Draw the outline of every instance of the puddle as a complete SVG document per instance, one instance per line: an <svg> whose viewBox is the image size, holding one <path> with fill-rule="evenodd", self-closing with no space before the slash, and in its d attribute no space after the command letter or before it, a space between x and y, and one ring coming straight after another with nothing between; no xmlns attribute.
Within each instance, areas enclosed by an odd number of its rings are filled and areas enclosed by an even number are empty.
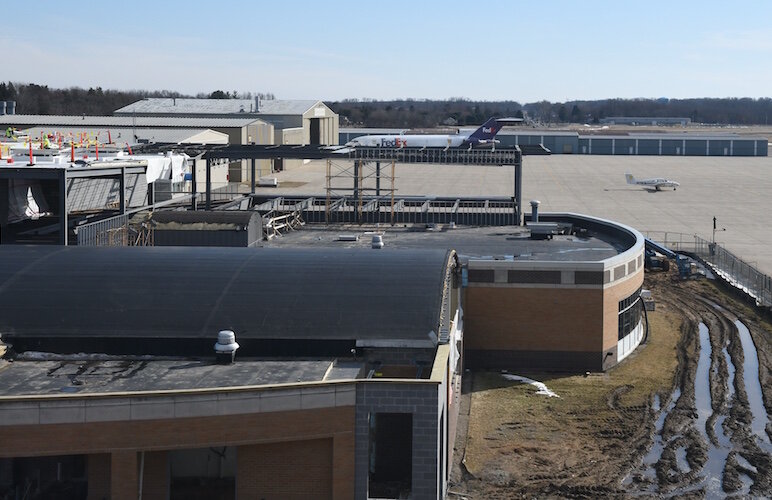
<svg viewBox="0 0 772 500"><path fill-rule="evenodd" d="M695 406L697 417L695 424L702 436L707 442L708 438L706 428L706 423L713 411L710 389L711 349L708 327L703 323L699 323L699 357L695 379Z"/></svg>
<svg viewBox="0 0 772 500"><path fill-rule="evenodd" d="M739 466L749 470L754 473L758 473L758 471L756 467L755 467L746 460L742 455L738 453L735 457Z"/></svg>
<svg viewBox="0 0 772 500"><path fill-rule="evenodd" d="M728 416L722 415L716 419L715 426L714 430L720 447L728 449L732 448L730 437L726 435L723 425L727 417Z"/></svg>
<svg viewBox="0 0 772 500"><path fill-rule="evenodd" d="M664 446L662 439L661 433L666 417L674 408L681 394L680 388L676 388L673 393L667 406L664 410L660 412L655 422L654 441L649 451L643 460L641 466L638 470L643 477L654 483L656 482L656 472L654 467L661 456ZM655 393L653 407L657 412L661 407L661 400L658 394ZM629 486L632 482L632 473L625 478L623 482L624 486ZM645 490L652 491L657 488L655 484L650 488L645 488Z"/></svg>
<svg viewBox="0 0 772 500"><path fill-rule="evenodd" d="M752 433L757 436L766 452L772 452L772 447L765 430L768 421L768 417L763 402L761 386L759 378L759 364L757 352L751 336L747 327L740 321L736 319L735 324L738 329L744 355L743 371L745 387L752 416L751 429Z"/></svg>
<svg viewBox="0 0 772 500"><path fill-rule="evenodd" d="M734 395L735 389L734 385L735 371L735 367L731 359L731 357L728 351L728 343L723 347L722 352L727 364L728 373L727 384L728 388L727 399L730 403Z"/></svg>
<svg viewBox="0 0 772 500"><path fill-rule="evenodd" d="M685 447L679 447L675 453L677 466L682 473L688 473L691 469L687 460L687 451Z"/></svg>
<svg viewBox="0 0 772 500"><path fill-rule="evenodd" d="M701 473L708 497L722 496L722 484L723 472L731 445L729 439L724 434L722 425L726 417L722 416L716 419L715 430L720 446L714 446L708 436L706 428L707 420L713 412L710 388L711 358L712 352L709 335L709 330L704 323L699 323L700 356L698 362L695 379L695 406L697 417L695 424L707 445L707 460L702 469Z"/></svg>

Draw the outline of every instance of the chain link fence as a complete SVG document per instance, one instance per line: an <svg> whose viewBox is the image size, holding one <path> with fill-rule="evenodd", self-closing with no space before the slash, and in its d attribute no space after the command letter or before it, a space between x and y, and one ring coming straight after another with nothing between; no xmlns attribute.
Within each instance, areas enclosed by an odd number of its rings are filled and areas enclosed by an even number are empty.
<svg viewBox="0 0 772 500"><path fill-rule="evenodd" d="M676 252L689 252L702 259L710 265L713 272L754 298L759 305L766 307L772 307L772 278L720 245L705 239L697 235L690 235L682 233L650 231L645 233L646 237L659 243Z"/></svg>

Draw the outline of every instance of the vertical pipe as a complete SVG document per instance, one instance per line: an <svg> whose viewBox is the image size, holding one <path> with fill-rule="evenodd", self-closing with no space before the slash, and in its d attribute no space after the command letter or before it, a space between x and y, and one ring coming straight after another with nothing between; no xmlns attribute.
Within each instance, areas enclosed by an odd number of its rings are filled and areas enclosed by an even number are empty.
<svg viewBox="0 0 772 500"><path fill-rule="evenodd" d="M380 161L376 162L376 197L380 197L380 186L381 174Z"/></svg>
<svg viewBox="0 0 772 500"><path fill-rule="evenodd" d="M330 223L330 214L331 192L331 161L328 157L326 164L326 175L327 193L325 211L325 223L328 224Z"/></svg>
<svg viewBox="0 0 772 500"><path fill-rule="evenodd" d="M251 158L251 194L255 194L256 177L256 160L253 156L253 158Z"/></svg>
<svg viewBox="0 0 772 500"><path fill-rule="evenodd" d="M394 187L395 167L395 163L392 159L391 168L391 206L390 211L391 209L391 225L394 226Z"/></svg>
<svg viewBox="0 0 772 500"><path fill-rule="evenodd" d="M120 213L125 215L126 211L126 167L121 167L120 182Z"/></svg>
<svg viewBox="0 0 772 500"><path fill-rule="evenodd" d="M191 182L191 210L197 210L197 177L196 173L197 169L197 164L198 160L194 160L192 165Z"/></svg>
<svg viewBox="0 0 772 500"><path fill-rule="evenodd" d="M154 183L148 183L147 186L147 201L148 205L154 205Z"/></svg>
<svg viewBox="0 0 772 500"><path fill-rule="evenodd" d="M360 160L355 160L354 165L353 193L354 200L357 200L359 197L359 182L361 163L360 165Z"/></svg>
<svg viewBox="0 0 772 500"><path fill-rule="evenodd" d="M61 169L59 172L59 192L60 236L60 244L64 246L68 246L68 219L67 212L68 208L67 203L67 191L66 187L67 181L66 169Z"/></svg>
<svg viewBox="0 0 772 500"><path fill-rule="evenodd" d="M514 185L514 199L515 205L514 210L517 226L522 226L522 206L521 202L522 194L522 156L518 152L515 159Z"/></svg>
<svg viewBox="0 0 772 500"><path fill-rule="evenodd" d="M211 210L211 162L208 157L206 161L205 184L205 210Z"/></svg>

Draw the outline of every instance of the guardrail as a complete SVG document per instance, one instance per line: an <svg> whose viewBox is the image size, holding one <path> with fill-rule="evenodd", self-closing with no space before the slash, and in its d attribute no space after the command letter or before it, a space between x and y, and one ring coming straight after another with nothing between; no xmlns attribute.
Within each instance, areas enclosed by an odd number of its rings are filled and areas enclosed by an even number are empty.
<svg viewBox="0 0 772 500"><path fill-rule="evenodd" d="M765 307L772 307L772 278L720 245L698 236L672 232L658 232L652 231L646 233L647 238L654 240L677 252L688 252L692 253L709 264L714 272L755 299L758 305Z"/></svg>
<svg viewBox="0 0 772 500"><path fill-rule="evenodd" d="M308 223L395 224L448 224L494 226L517 225L514 201L501 199L447 199L412 197L400 197L393 200L389 197L366 197L362 199L342 197L328 199L321 197L278 197L254 205L253 209L260 211L264 215L284 214L299 211L303 220Z"/></svg>

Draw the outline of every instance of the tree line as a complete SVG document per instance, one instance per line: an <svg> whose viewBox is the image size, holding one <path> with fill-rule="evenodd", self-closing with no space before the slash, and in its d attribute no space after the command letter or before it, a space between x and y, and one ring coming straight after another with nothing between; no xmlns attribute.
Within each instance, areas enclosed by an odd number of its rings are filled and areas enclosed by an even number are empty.
<svg viewBox="0 0 772 500"><path fill-rule="evenodd" d="M475 101L459 98L445 100L404 100L384 101L352 99L329 103L331 108L341 115L341 126L416 128L440 126L462 126L479 124L491 117L513 117L524 118L527 123L539 126L553 126L563 124L598 124L602 119L610 117L669 117L690 118L693 123L725 125L768 125L772 116L772 98L762 98L622 99L615 99L557 102L544 101L522 104L515 101Z"/></svg>
<svg viewBox="0 0 772 500"><path fill-rule="evenodd" d="M250 92L244 93L216 90L208 94L186 95L176 91L166 90L155 91L133 90L122 91L116 90L106 90L99 87L85 89L78 87L59 89L37 84L16 83L9 81L0 83L0 101L16 101L15 113L20 114L66 115L90 115L99 116L112 115L114 111L144 98L189 98L193 97L226 99L241 98L251 99L254 95ZM255 95L263 99L273 99L273 93L259 93Z"/></svg>
<svg viewBox="0 0 772 500"><path fill-rule="evenodd" d="M455 127L480 124L490 117L518 117L533 125L548 126L572 123L581 124L597 124L604 118L617 116L636 117L676 117L689 118L695 123L726 125L768 125L772 115L772 98L612 99L557 102L544 101L522 104L516 101L477 101L456 97L443 100L408 99L387 101L351 99L327 103L341 118L341 126L387 127L400 128L427 128L441 126ZM254 94L220 90L191 96L168 90L151 91L137 90L124 91L74 87L58 89L36 84L0 82L0 100L16 100L16 114L98 115L111 115L115 110L147 97L190 97L230 99L235 98L252 98ZM275 97L273 93L256 93L257 98L271 99Z"/></svg>

